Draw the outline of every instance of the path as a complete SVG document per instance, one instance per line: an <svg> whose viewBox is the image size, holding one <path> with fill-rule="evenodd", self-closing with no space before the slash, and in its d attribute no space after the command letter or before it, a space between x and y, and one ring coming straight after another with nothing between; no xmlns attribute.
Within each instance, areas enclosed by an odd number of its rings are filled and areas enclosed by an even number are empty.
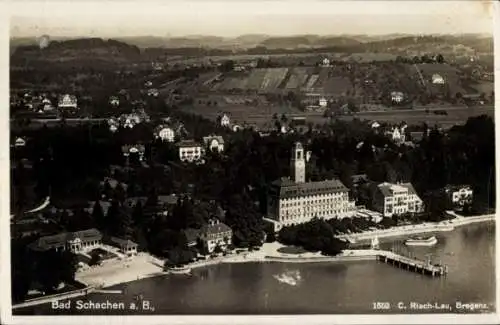
<svg viewBox="0 0 500 325"><path fill-rule="evenodd" d="M50 196L46 197L44 202L42 204L35 208L25 212L23 213L26 214L37 212L42 210L50 204Z"/></svg>

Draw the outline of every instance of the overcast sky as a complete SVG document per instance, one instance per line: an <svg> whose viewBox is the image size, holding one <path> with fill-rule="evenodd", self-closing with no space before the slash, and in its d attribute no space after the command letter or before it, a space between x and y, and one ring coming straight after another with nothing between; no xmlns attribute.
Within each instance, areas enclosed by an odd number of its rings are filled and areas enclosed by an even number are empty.
<svg viewBox="0 0 500 325"><path fill-rule="evenodd" d="M482 1L355 1L351 0L341 1L267 1L263 0L222 2L204 1L167 1L157 2L149 0L131 1L108 0L99 2L87 1L29 1L23 0L10 5L11 29L11 36L38 36L44 34L55 36L77 36L100 37L133 36L151 35L156 36L211 35L232 37L244 34L260 34L283 35L306 34L332 35L339 34L382 34L401 33L420 34L443 33L493 33L493 9L489 10L489 6Z"/></svg>

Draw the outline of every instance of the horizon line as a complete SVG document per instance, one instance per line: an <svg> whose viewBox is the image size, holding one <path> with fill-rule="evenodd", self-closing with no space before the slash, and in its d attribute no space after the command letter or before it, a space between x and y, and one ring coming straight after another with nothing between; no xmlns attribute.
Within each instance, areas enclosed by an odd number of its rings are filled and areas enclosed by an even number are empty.
<svg viewBox="0 0 500 325"><path fill-rule="evenodd" d="M489 37L493 37L495 33L489 32L473 32L469 33L459 32L449 32L435 33L431 32L409 33L396 33L365 34L361 33L322 34L312 33L292 33L288 34L268 33L245 33L235 36L228 36L218 35L214 33L210 34L192 34L192 33L180 35L164 35L152 34L130 35L86 35L71 34L61 35L51 35L47 33L36 35L32 34L26 35L10 35L8 39L25 38L38 38L46 35L55 38L92 39L99 38L103 39L126 38L142 38L150 37L167 39L184 38L192 38L215 37L225 39L234 39L246 36L280 37L300 37L315 36L324 38L327 37L353 37L360 36L371 37L398 36L402 37L413 36L417 37L428 36L463 36L472 35Z"/></svg>

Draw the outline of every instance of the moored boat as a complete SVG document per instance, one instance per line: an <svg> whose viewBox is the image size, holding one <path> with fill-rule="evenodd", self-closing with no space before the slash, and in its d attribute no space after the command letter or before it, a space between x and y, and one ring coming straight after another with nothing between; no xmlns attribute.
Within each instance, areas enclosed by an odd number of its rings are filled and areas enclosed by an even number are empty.
<svg viewBox="0 0 500 325"><path fill-rule="evenodd" d="M436 244L437 242L437 238L434 236L433 236L425 238L426 237L414 237L406 240L405 243L408 246L432 246Z"/></svg>

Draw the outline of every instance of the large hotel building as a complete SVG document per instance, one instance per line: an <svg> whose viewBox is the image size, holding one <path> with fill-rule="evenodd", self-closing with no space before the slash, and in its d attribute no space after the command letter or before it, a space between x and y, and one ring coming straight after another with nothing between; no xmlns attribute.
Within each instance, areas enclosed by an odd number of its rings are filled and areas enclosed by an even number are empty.
<svg viewBox="0 0 500 325"><path fill-rule="evenodd" d="M355 202L349 199L348 190L339 180L328 180L312 182L305 182L306 159L304 153L304 149L301 143L297 142L294 147L292 154L291 165L292 179L288 178L282 178L272 183L268 198L267 216L265 220L273 225L275 231L279 231L283 226L288 226L307 222L316 217L326 219L351 217L355 215Z"/></svg>

